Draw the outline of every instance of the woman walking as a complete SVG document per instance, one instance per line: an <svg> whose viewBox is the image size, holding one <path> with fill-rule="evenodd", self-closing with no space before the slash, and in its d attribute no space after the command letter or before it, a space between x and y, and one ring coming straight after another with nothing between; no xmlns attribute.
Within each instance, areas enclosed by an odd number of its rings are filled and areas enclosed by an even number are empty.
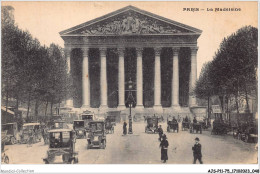
<svg viewBox="0 0 260 174"><path fill-rule="evenodd" d="M160 144L161 150L161 161L162 159L163 163L167 163L165 162L169 159L168 158L167 152L169 144L167 140L167 138L165 134L162 135L162 140Z"/></svg>
<svg viewBox="0 0 260 174"><path fill-rule="evenodd" d="M123 127L123 134L126 135L127 133L127 124L128 123L124 122Z"/></svg>

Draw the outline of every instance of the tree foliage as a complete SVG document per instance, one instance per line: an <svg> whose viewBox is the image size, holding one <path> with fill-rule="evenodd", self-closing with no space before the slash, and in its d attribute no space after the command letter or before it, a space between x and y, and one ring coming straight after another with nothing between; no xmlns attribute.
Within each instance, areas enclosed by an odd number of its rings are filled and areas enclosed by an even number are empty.
<svg viewBox="0 0 260 174"><path fill-rule="evenodd" d="M257 49L258 45L257 41L258 35L258 29L251 26L245 26L229 36L224 38L212 61L206 64L202 70L202 72L195 89L196 96L200 98L205 98L205 96L209 96L218 95L224 101L224 97L235 97L237 102L236 106L238 111L238 98L244 97L247 103L248 108L248 96L251 94L256 92L257 88L257 68L258 64L257 57Z"/></svg>
<svg viewBox="0 0 260 174"><path fill-rule="evenodd" d="M61 102L64 98L66 74L66 64L62 48L55 44L51 44L50 47L41 46L40 42L27 31L21 30L15 23L8 12L11 7L2 7L2 46L1 44L2 52L2 91L2 95L6 96L7 106L8 104L8 98L12 97L18 101L27 102L28 106L28 113L31 106L31 101L35 99L35 105L39 105L39 103L49 101L53 104ZM36 110L39 106L35 106Z"/></svg>

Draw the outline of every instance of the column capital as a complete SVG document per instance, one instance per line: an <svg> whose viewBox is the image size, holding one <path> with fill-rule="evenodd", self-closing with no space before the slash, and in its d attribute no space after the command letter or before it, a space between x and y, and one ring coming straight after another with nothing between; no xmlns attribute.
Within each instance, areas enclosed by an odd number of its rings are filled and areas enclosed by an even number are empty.
<svg viewBox="0 0 260 174"><path fill-rule="evenodd" d="M84 56L88 56L89 48L88 47L84 47L83 49L82 47L83 55Z"/></svg>
<svg viewBox="0 0 260 174"><path fill-rule="evenodd" d="M101 55L106 56L106 54L107 48L105 47L100 47L99 50Z"/></svg>
<svg viewBox="0 0 260 174"><path fill-rule="evenodd" d="M190 47L191 53L192 55L197 53L198 49L198 47Z"/></svg>
<svg viewBox="0 0 260 174"><path fill-rule="evenodd" d="M156 47L154 48L155 54L156 56L160 56L161 52L162 47L161 49L161 47Z"/></svg>
<svg viewBox="0 0 260 174"><path fill-rule="evenodd" d="M120 56L124 56L125 50L125 48L124 47L121 47L117 48L118 55Z"/></svg>
<svg viewBox="0 0 260 174"><path fill-rule="evenodd" d="M70 55L70 54L72 50L73 49L69 47L65 47L64 50L65 55Z"/></svg>
<svg viewBox="0 0 260 174"><path fill-rule="evenodd" d="M139 56L142 56L143 48L142 47L138 47L136 48L137 56L141 57Z"/></svg>
<svg viewBox="0 0 260 174"><path fill-rule="evenodd" d="M178 47L172 47L173 55L177 56L179 53L180 48Z"/></svg>

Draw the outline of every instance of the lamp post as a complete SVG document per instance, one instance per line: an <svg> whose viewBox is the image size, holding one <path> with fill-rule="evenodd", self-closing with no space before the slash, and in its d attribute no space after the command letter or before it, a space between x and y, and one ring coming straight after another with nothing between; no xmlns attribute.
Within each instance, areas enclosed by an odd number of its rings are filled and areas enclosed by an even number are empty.
<svg viewBox="0 0 260 174"><path fill-rule="evenodd" d="M132 125L132 120L131 109L133 106L133 95L132 97L133 82L132 83L131 78L128 83L129 93L128 97L129 101L129 106L130 110L129 117L129 127L128 134L133 134Z"/></svg>

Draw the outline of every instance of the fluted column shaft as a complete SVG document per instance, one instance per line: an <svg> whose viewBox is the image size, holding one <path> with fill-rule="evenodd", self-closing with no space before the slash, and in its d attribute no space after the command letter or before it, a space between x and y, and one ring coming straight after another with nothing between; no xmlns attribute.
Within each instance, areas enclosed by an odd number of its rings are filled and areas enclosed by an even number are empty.
<svg viewBox="0 0 260 174"><path fill-rule="evenodd" d="M90 107L90 88L89 71L89 50L88 48L84 48L83 50L83 54L82 71L82 95L83 103L82 107Z"/></svg>
<svg viewBox="0 0 260 174"><path fill-rule="evenodd" d="M106 59L106 53L107 49L105 48L101 48L99 49L100 51L101 66L100 71L101 71L100 74L100 83L101 99L101 107L102 107L106 108L107 106L107 76Z"/></svg>
<svg viewBox="0 0 260 174"><path fill-rule="evenodd" d="M118 48L119 59L118 68L118 94L119 100L118 107L119 109L123 109L127 108L125 106L125 78L124 61L124 50L125 52L124 48Z"/></svg>
<svg viewBox="0 0 260 174"><path fill-rule="evenodd" d="M137 78L136 76L137 82L137 101L136 108L143 108L143 72L142 57L142 53L143 49L142 48L138 48L136 49L137 53L137 72L136 74Z"/></svg>
<svg viewBox="0 0 260 174"><path fill-rule="evenodd" d="M71 49L69 48L65 48L66 63L67 65L67 72L68 76L67 81L67 86L70 87L66 90L68 90L66 96L66 107L73 107L73 100L71 88L72 83L71 68Z"/></svg>
<svg viewBox="0 0 260 174"><path fill-rule="evenodd" d="M161 48L155 48L155 66L154 83L154 108L161 108L161 67L160 62Z"/></svg>
<svg viewBox="0 0 260 174"><path fill-rule="evenodd" d="M194 89L197 77L197 52L198 48L196 47L192 47L191 50L191 69L190 76L189 91L190 95L189 93L189 106L192 107L190 106L194 106L198 105L196 103L196 99L194 94L193 93L193 89Z"/></svg>
<svg viewBox="0 0 260 174"><path fill-rule="evenodd" d="M172 101L171 103L172 107L178 107L179 105L179 56L178 58L179 52L179 48L173 48L173 65L172 69L173 67L172 82Z"/></svg>

